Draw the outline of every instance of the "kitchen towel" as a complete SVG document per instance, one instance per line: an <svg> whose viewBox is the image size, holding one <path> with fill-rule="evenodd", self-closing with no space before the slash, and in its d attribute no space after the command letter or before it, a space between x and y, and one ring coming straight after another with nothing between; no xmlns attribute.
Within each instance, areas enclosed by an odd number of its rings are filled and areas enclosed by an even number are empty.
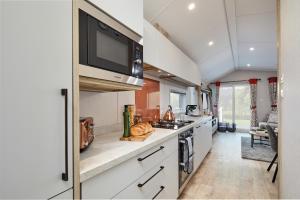
<svg viewBox="0 0 300 200"><path fill-rule="evenodd" d="M189 160L187 173L190 174L192 173L193 169L193 154L190 158L189 156Z"/></svg>
<svg viewBox="0 0 300 200"><path fill-rule="evenodd" d="M186 139L188 147L187 147L189 152L189 156L187 157L189 157L187 165L187 172L188 174L192 173L193 169L193 148L192 137L187 137Z"/></svg>
<svg viewBox="0 0 300 200"><path fill-rule="evenodd" d="M186 139L188 147L189 154L189 158L193 153L193 149L192 138L191 137L187 137Z"/></svg>
<svg viewBox="0 0 300 200"><path fill-rule="evenodd" d="M189 154L188 148L189 150L187 140L184 140L183 151L183 161L184 169L183 169L186 173L188 170Z"/></svg>

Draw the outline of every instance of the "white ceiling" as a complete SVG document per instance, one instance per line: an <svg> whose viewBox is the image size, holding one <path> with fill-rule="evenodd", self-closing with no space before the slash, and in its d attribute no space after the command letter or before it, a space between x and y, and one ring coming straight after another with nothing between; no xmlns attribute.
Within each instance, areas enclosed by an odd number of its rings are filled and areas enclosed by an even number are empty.
<svg viewBox="0 0 300 200"><path fill-rule="evenodd" d="M276 0L144 0L144 15L147 20L153 24L157 23L170 34L170 40L174 43L196 62L200 68L203 81L210 81L215 80L237 69L276 70L277 63L276 40ZM187 8L190 2L195 2L196 8L190 12ZM209 48L208 42L213 40L215 44ZM250 52L249 47L254 47L256 51ZM246 66L251 63L251 67Z"/></svg>

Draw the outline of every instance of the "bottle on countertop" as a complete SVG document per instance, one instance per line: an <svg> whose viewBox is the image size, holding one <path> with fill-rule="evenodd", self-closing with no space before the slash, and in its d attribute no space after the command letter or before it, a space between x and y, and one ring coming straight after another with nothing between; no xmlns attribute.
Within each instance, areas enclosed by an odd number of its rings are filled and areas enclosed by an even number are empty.
<svg viewBox="0 0 300 200"><path fill-rule="evenodd" d="M130 120L130 127L131 127L136 124L134 123L135 109L135 105L125 105L129 108L128 109Z"/></svg>
<svg viewBox="0 0 300 200"><path fill-rule="evenodd" d="M130 114L128 109L128 105L125 105L125 108L123 113L124 125L124 130L123 137L129 137L130 135Z"/></svg>

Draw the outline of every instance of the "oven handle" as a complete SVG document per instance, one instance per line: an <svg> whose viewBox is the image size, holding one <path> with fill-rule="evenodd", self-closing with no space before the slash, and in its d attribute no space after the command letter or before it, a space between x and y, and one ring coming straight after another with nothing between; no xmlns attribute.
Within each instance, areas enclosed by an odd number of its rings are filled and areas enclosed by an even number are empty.
<svg viewBox="0 0 300 200"><path fill-rule="evenodd" d="M180 166L181 166L185 167L186 165L186 163L182 162L180 162ZM190 157L189 155L189 159L193 157L194 156L194 152Z"/></svg>
<svg viewBox="0 0 300 200"><path fill-rule="evenodd" d="M180 139L179 142L183 144L187 143L186 142L186 140L184 139ZM192 139L193 139L193 136L188 136Z"/></svg>
<svg viewBox="0 0 300 200"><path fill-rule="evenodd" d="M61 95L65 97L65 171L66 172L62 173L62 180L64 181L68 181L68 89L64 88L65 89L61 89Z"/></svg>
<svg viewBox="0 0 300 200"><path fill-rule="evenodd" d="M139 183L137 186L141 188L142 187L153 178L160 172L164 169L164 166L160 166L160 169L154 174L143 183Z"/></svg>
<svg viewBox="0 0 300 200"><path fill-rule="evenodd" d="M141 161L142 161L156 153L164 149L166 147L162 146L159 146L161 147L157 150L142 158L139 158L136 160Z"/></svg>

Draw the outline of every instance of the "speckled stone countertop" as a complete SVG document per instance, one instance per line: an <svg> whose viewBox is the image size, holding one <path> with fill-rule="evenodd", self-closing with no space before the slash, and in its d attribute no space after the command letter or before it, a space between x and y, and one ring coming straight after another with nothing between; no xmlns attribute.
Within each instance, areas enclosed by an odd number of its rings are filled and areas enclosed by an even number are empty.
<svg viewBox="0 0 300 200"><path fill-rule="evenodd" d="M195 122L179 129L175 130L156 128L154 132L143 142L120 141L120 137L122 136L122 132L116 132L105 134L100 135L96 135L94 141L88 149L84 152L80 154L81 159L80 166L80 181L82 182L103 172L139 154L144 152L149 149L163 142L168 140L173 137L177 136L181 132L193 127L197 123L208 120L212 117L206 116L202 117L187 117Z"/></svg>

